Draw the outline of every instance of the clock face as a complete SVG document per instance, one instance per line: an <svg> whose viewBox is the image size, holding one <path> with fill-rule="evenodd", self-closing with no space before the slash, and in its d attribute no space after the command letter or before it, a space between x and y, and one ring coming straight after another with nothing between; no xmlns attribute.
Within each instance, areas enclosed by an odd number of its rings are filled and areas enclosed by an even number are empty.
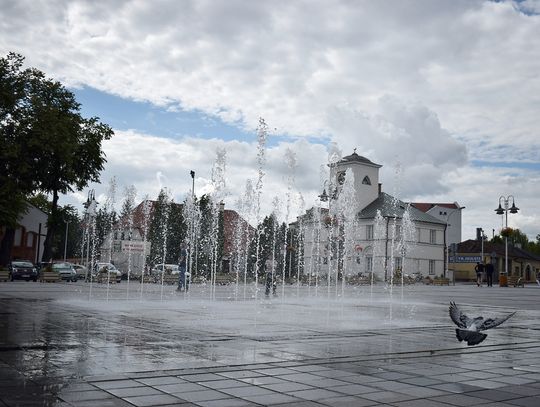
<svg viewBox="0 0 540 407"><path fill-rule="evenodd" d="M345 181L345 172L339 172L337 175L337 180L340 185L342 185Z"/></svg>

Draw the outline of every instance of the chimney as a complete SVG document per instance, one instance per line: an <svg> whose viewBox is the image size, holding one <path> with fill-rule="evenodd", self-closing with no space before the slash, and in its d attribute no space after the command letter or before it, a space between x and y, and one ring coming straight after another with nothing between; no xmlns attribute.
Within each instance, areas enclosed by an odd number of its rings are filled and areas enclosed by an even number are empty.
<svg viewBox="0 0 540 407"><path fill-rule="evenodd" d="M225 205L223 201L221 201L219 205L219 211L222 212L224 211Z"/></svg>
<svg viewBox="0 0 540 407"><path fill-rule="evenodd" d="M378 196L380 196L382 192L382 183L378 183Z"/></svg>
<svg viewBox="0 0 540 407"><path fill-rule="evenodd" d="M482 232L483 232L482 228L476 228L476 239L479 241L483 240L482 239Z"/></svg>

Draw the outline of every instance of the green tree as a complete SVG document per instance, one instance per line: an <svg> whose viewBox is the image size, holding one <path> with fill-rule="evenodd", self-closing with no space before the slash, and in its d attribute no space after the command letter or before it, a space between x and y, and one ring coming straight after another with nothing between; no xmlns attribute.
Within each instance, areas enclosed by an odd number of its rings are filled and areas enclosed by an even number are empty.
<svg viewBox="0 0 540 407"><path fill-rule="evenodd" d="M112 228L114 224L116 224L117 219L117 215L115 211L108 212L107 207L99 207L96 212L95 223L95 229L96 233L94 245L98 251L96 254L97 258L100 258L101 254L100 248L103 246L108 235L112 232ZM106 261L108 259L102 259L102 261Z"/></svg>
<svg viewBox="0 0 540 407"><path fill-rule="evenodd" d="M82 222L76 209L70 205L66 205L58 208L58 219L61 219L61 224L57 225L60 232L55 235L52 246L52 258L58 259L63 258L65 254L68 259L77 257L81 257L81 246L83 229L82 226Z"/></svg>
<svg viewBox="0 0 540 407"><path fill-rule="evenodd" d="M169 215L169 220L167 230L167 262L176 264L178 262L180 255L180 245L186 236L186 228L183 216L183 209L181 204L172 202L171 205Z"/></svg>
<svg viewBox="0 0 540 407"><path fill-rule="evenodd" d="M0 224L4 229L4 236L0 245L0 265L4 265L9 262L16 226L20 215L24 213L27 207L26 197L33 193L37 185L34 172L33 164L28 158L33 156L26 123L31 119L29 104L31 92L29 84L38 73L28 69L22 71L23 57L12 52L5 58L0 58L0 198Z"/></svg>
<svg viewBox="0 0 540 407"><path fill-rule="evenodd" d="M38 192L32 196L27 199L28 202L37 208L48 214L50 214L51 210L51 202L48 200L47 195L41 192Z"/></svg>
<svg viewBox="0 0 540 407"><path fill-rule="evenodd" d="M100 173L106 161L105 156L101 149L102 142L112 137L113 133L109 126L100 123L98 118L85 119L80 114L80 104L76 102L74 95L60 83L46 78L42 72L34 69L22 70L23 57L16 54L10 54L5 58L0 58L0 131L2 139L0 182L0 223L10 229L15 227L19 216L25 210L25 198L36 191L52 194L51 210L42 260L51 259L55 232L61 221L58 205L59 194L80 190L87 186L89 182L98 182ZM3 242L10 237L6 232L0 250L0 263L4 262L12 248Z"/></svg>

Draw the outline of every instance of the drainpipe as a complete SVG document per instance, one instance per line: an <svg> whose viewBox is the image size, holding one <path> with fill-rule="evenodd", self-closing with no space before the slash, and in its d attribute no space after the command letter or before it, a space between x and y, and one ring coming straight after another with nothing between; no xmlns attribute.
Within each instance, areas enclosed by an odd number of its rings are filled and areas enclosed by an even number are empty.
<svg viewBox="0 0 540 407"><path fill-rule="evenodd" d="M385 249L385 263L384 261L385 267L385 281L387 280L388 276L387 277L388 272L387 268L388 264L388 243L389 239L388 238L389 226L389 222L390 218L388 217L387 216L386 229Z"/></svg>

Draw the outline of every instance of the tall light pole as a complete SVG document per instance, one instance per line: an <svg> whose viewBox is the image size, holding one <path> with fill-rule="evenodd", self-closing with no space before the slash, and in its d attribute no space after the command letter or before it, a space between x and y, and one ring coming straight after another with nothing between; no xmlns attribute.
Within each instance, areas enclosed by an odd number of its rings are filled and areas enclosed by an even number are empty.
<svg viewBox="0 0 540 407"><path fill-rule="evenodd" d="M508 227L508 211L513 214L517 213L519 209L515 205L514 196L510 195L505 198L504 196L500 196L499 201L499 206L495 211L497 215L501 215L505 214L505 229L509 228ZM505 275L506 281L501 281L500 284L502 286L507 286L508 270L508 237L506 232L505 234ZM509 209L510 199L512 203L512 205Z"/></svg>
<svg viewBox="0 0 540 407"><path fill-rule="evenodd" d="M448 241L447 236L449 223L448 222L450 217L454 212L459 211L465 209L465 206L461 206L450 211L447 216L446 219L446 223L444 235L444 243L446 254L445 258L446 260L445 274L444 277L447 278L448 276L449 253Z"/></svg>
<svg viewBox="0 0 540 407"><path fill-rule="evenodd" d="M69 230L68 227L70 222L68 221L66 221L65 237L64 254L64 262L66 262L67 254L67 249L68 231Z"/></svg>
<svg viewBox="0 0 540 407"><path fill-rule="evenodd" d="M484 230L482 229L480 229L481 247L481 262L483 265L484 261L484 240L486 236L485 237Z"/></svg>
<svg viewBox="0 0 540 407"><path fill-rule="evenodd" d="M195 171L191 170L190 173L190 175L192 179L192 194L193 198L195 196L194 189L195 175Z"/></svg>
<svg viewBox="0 0 540 407"><path fill-rule="evenodd" d="M327 262L328 266L327 275L328 291L328 295L330 295L330 283L332 263L333 251L332 243L333 235L333 220L331 212L331 200L336 199L337 195L337 189L334 190L334 186L331 181L325 180L323 186L323 191L319 198L322 202L328 202L328 213L327 218L324 219L324 224L328 227L329 231L327 232L328 236ZM327 194L326 189L327 183L328 185L330 194ZM337 278L336 280L336 290L337 288Z"/></svg>

